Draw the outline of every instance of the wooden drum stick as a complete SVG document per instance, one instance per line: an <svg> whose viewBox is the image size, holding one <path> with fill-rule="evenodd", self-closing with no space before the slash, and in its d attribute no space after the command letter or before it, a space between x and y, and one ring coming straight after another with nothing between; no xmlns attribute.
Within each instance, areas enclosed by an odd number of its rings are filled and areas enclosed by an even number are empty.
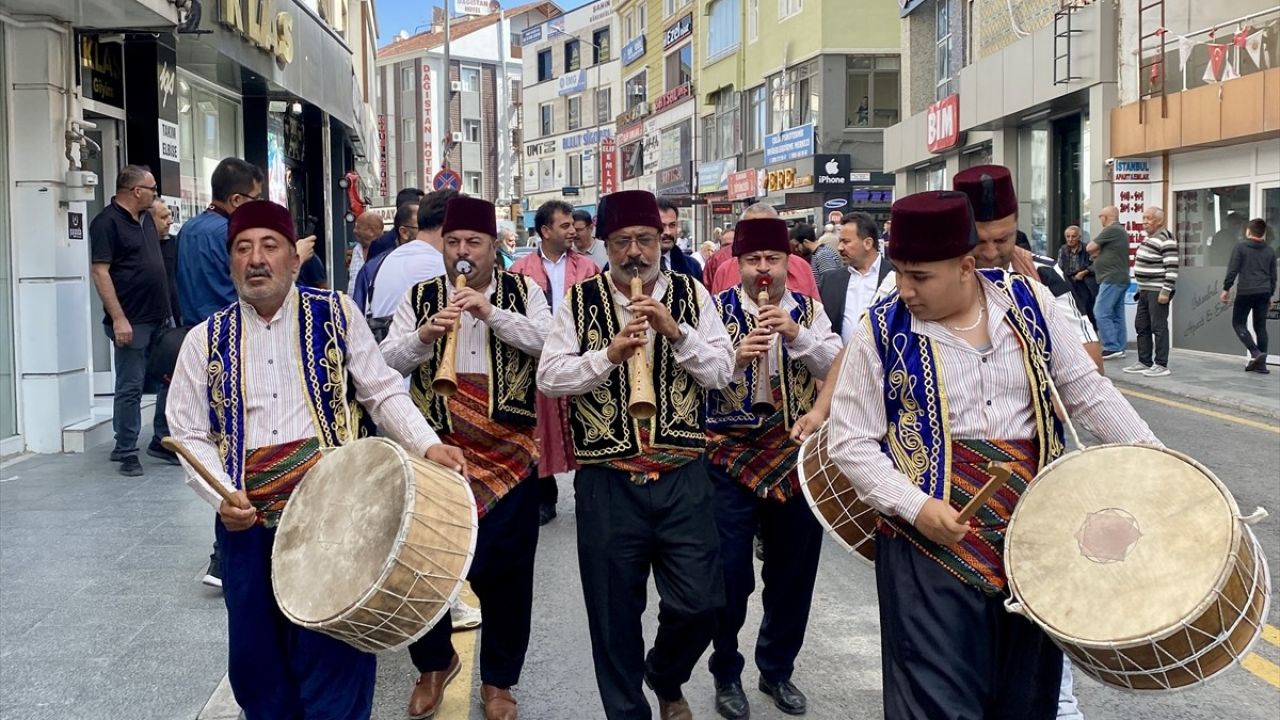
<svg viewBox="0 0 1280 720"><path fill-rule="evenodd" d="M961 511L957 519L958 523L967 523L985 503L996 492L1008 482L1011 476L1011 472L1008 467L1003 464L994 463L989 466L989 473L993 476L966 505Z"/></svg>
<svg viewBox="0 0 1280 720"><path fill-rule="evenodd" d="M162 446L180 455L195 471L205 482L209 487L230 504L236 505L236 501L230 491L184 446L172 437L167 436L161 440Z"/></svg>

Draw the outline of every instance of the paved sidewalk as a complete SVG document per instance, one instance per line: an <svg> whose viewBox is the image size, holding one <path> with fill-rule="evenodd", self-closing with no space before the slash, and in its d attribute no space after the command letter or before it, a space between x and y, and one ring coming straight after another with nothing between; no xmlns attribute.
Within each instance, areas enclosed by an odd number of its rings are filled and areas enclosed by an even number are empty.
<svg viewBox="0 0 1280 720"><path fill-rule="evenodd" d="M47 455L6 462L0 470L0 716L17 719L160 720L195 718L226 672L225 609L219 592L198 584L207 564L213 532L213 511L181 482L179 469L142 455L146 476L125 479L107 459L109 443L81 455Z"/></svg>
<svg viewBox="0 0 1280 720"><path fill-rule="evenodd" d="M1171 351L1169 365L1172 375L1158 378L1123 373L1121 369L1137 361L1136 351L1131 348L1124 358L1106 362L1107 376L1120 387L1176 401L1199 403L1233 411L1243 411L1274 420L1280 420L1280 367L1271 365L1272 375L1263 375L1243 371L1246 361L1242 354L1238 357L1175 349Z"/></svg>

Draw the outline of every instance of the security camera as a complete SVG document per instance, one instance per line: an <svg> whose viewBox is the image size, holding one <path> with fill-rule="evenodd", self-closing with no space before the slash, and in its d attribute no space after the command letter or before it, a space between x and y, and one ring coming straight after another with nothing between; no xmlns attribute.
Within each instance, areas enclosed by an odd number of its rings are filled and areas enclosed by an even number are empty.
<svg viewBox="0 0 1280 720"><path fill-rule="evenodd" d="M1107 158L1105 162L1105 163L1108 167L1112 167L1114 166L1116 161L1115 158Z"/></svg>

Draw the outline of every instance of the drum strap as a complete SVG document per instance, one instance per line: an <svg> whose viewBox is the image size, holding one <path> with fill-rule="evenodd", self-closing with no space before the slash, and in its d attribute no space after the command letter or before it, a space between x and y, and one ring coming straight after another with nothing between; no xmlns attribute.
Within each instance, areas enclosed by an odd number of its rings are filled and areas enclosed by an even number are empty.
<svg viewBox="0 0 1280 720"><path fill-rule="evenodd" d="M258 512L258 522L268 528L275 527L288 500L297 485L321 456L319 439L309 438L281 444L267 446L247 451L244 487L250 501Z"/></svg>
<svg viewBox="0 0 1280 720"><path fill-rule="evenodd" d="M922 553L935 561L962 581L992 596L1004 595L1007 587L1004 565L1004 541L1009 519L1018 500L1039 469L1039 446L1034 440L965 440L954 440L951 445L952 464L950 504L959 511L991 478L990 463L1002 463L1012 471L1008 483L988 499L971 521L973 528L959 544L944 546L933 542L900 518L882 517L880 531L888 536L903 535Z"/></svg>

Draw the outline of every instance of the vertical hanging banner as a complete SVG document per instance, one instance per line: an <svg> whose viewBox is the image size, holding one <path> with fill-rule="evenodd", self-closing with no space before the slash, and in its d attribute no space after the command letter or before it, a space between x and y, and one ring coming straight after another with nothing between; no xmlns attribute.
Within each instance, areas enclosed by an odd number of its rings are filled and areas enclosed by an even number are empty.
<svg viewBox="0 0 1280 720"><path fill-rule="evenodd" d="M425 185L425 182L432 172L433 166L432 142L433 138L432 107L432 87L431 68L424 58L422 69L422 129L421 136L423 167L420 184Z"/></svg>
<svg viewBox="0 0 1280 720"><path fill-rule="evenodd" d="M599 194L602 196L617 191L617 164L616 141L612 138L604 138L600 144L600 171Z"/></svg>
<svg viewBox="0 0 1280 720"><path fill-rule="evenodd" d="M387 139L387 116L384 114L379 114L378 120L379 159L380 177L380 189L379 194L384 198L388 196L388 162Z"/></svg>

